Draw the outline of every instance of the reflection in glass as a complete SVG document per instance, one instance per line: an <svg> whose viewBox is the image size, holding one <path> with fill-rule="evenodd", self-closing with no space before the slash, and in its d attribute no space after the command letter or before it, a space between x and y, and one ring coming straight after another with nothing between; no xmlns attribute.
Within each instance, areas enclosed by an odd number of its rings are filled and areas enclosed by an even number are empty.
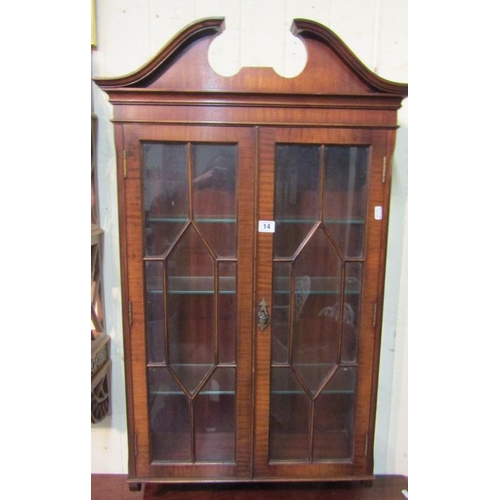
<svg viewBox="0 0 500 500"><path fill-rule="evenodd" d="M187 146L182 144L146 143L143 146L143 162L144 190L143 197L145 220L144 234L145 254L149 256L156 255L163 255L170 247L172 243L188 219L189 214L187 185L188 181Z"/></svg>
<svg viewBox="0 0 500 500"><path fill-rule="evenodd" d="M218 361L222 364L228 364L235 363L236 359L237 316L236 279L236 262L218 262L218 269L219 288L218 303Z"/></svg>
<svg viewBox="0 0 500 500"><path fill-rule="evenodd" d="M158 261L146 261L145 266L146 296L146 320L147 336L148 362L165 362L165 328L164 287L163 280L164 274L163 267L163 263Z"/></svg>
<svg viewBox="0 0 500 500"><path fill-rule="evenodd" d="M270 433L269 454L271 460L295 460L304 461L309 459L309 434L310 402L294 375L288 368L272 368L271 375L271 383L272 389L270 406L271 410L270 419Z"/></svg>
<svg viewBox="0 0 500 500"><path fill-rule="evenodd" d="M298 375L313 395L320 387L324 379L337 363L338 331L338 326L334 323L326 325L319 313L332 302L331 295L327 293L312 293L309 286L309 290L295 288L295 313L293 329L292 361ZM341 264L335 250L321 227L314 234L298 255L295 265L295 281L304 280L314 283L325 278L339 278L341 269ZM312 288L313 292L317 290Z"/></svg>
<svg viewBox="0 0 500 500"><path fill-rule="evenodd" d="M325 150L325 181L324 202L325 224L339 251L347 258L356 258L363 256L364 234L364 221L366 209L367 171L369 152L369 147L327 146Z"/></svg>
<svg viewBox="0 0 500 500"><path fill-rule="evenodd" d="M272 322L272 327L271 331L272 339L272 363L288 363L289 337L290 305L291 263L275 262L273 268L273 301L271 318Z"/></svg>
<svg viewBox="0 0 500 500"><path fill-rule="evenodd" d="M236 257L236 198L235 194L237 151L236 146L230 145L208 144L197 144L192 146L193 162L193 209L194 219L199 229L219 257Z"/></svg>
<svg viewBox="0 0 500 500"><path fill-rule="evenodd" d="M319 188L320 182L320 146L285 145L278 145L276 149L275 182L275 211L276 231L274 237L274 257L291 257L319 218L320 198Z"/></svg>
<svg viewBox="0 0 500 500"><path fill-rule="evenodd" d="M195 462L220 461L235 461L235 368L218 368L203 387L194 401L195 441Z"/></svg>
<svg viewBox="0 0 500 500"><path fill-rule="evenodd" d="M152 459L158 461L191 462L191 436L189 402L187 398L166 368L148 368L150 393L149 402L150 428L152 452Z"/></svg>
<svg viewBox="0 0 500 500"><path fill-rule="evenodd" d="M315 402L314 421L314 460L331 459L345 459L350 458L352 453L353 431L354 398L356 375L356 368L346 367L340 367L335 373Z"/></svg>
<svg viewBox="0 0 500 500"><path fill-rule="evenodd" d="M345 268L345 294L344 311L342 321L342 362L355 362L357 358L357 353L359 330L360 302L360 293L355 291L359 289L362 277L362 263L346 263Z"/></svg>
<svg viewBox="0 0 500 500"><path fill-rule="evenodd" d="M167 260L168 270L168 290L167 321L169 362L189 392L193 393L214 365L215 336L214 331L214 262L203 242L192 226L180 238ZM197 289L197 280L201 277L210 284L211 293L200 293ZM185 291L192 289L192 294Z"/></svg>

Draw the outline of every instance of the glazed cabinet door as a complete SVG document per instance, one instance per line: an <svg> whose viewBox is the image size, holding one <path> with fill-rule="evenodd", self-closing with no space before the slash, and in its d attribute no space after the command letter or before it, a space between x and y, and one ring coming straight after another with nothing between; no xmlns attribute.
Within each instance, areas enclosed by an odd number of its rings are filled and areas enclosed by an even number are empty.
<svg viewBox="0 0 500 500"><path fill-rule="evenodd" d="M122 130L123 151L118 153L122 161L122 259L126 262L123 297L128 303L127 340L128 346L127 371L129 395L130 476L144 479L198 479L251 477L251 363L253 266L255 145L253 130L241 128L179 127L125 124Z"/></svg>
<svg viewBox="0 0 500 500"><path fill-rule="evenodd" d="M382 285L380 264L383 260L382 243L386 229L384 210L387 206L388 183L384 169L387 139L385 131L346 129L262 129L259 146L259 220L274 223L274 232L258 232L256 303L267 303L268 325L256 330L256 378L255 463L254 476L258 478L325 479L369 476L371 472L371 439L373 435L373 408L372 390L376 390L375 370L379 299Z"/></svg>

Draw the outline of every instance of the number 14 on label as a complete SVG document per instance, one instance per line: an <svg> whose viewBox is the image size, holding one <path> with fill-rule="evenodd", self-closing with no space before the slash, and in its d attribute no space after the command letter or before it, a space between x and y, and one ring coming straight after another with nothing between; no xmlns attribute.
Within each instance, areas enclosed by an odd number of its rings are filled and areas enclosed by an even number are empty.
<svg viewBox="0 0 500 500"><path fill-rule="evenodd" d="M262 233L274 233L275 231L275 221L259 220L258 231Z"/></svg>

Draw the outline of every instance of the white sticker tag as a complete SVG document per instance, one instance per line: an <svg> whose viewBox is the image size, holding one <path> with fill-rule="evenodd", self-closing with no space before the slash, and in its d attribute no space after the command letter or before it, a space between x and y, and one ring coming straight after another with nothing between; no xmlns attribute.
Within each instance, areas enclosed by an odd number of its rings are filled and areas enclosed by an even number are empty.
<svg viewBox="0 0 500 500"><path fill-rule="evenodd" d="M374 209L374 216L375 220L382 220L383 216L383 207L381 206L375 206Z"/></svg>
<svg viewBox="0 0 500 500"><path fill-rule="evenodd" d="M274 233L275 231L275 221L259 220L258 231L262 233Z"/></svg>

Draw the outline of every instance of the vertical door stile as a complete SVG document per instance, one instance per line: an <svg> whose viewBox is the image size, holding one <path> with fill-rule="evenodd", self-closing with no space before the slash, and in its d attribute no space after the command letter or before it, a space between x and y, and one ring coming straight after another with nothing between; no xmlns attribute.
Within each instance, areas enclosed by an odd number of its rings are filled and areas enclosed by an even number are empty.
<svg viewBox="0 0 500 500"><path fill-rule="evenodd" d="M254 466L254 477L265 476L268 464L269 436L269 413L270 381L271 343L270 339L273 322L272 271L271 267L273 242L273 234L258 232L256 236L256 284L254 296L254 314L256 318L259 303L264 297L271 315L270 327L260 332L255 321L253 331L255 338L255 379L254 383L255 393L254 397L255 405L255 421L254 425L255 433L253 448ZM274 153L272 141L272 131L268 129L259 129L259 135L257 204L256 211L258 220L274 220L274 182L273 167Z"/></svg>
<svg viewBox="0 0 500 500"><path fill-rule="evenodd" d="M236 474L240 477L252 477L253 449L253 428L254 358L254 319L253 308L254 304L255 258L256 238L255 234L256 190L257 176L256 167L257 137L258 131L251 127L239 130L241 137L238 147L239 168L237 198L238 242L236 291L238 299L237 326L237 347L236 351L237 371L237 409L236 416L238 420L236 446L236 461L237 465Z"/></svg>
<svg viewBox="0 0 500 500"><path fill-rule="evenodd" d="M252 230L253 237L252 242L252 289L251 308L252 312L256 309L256 296L254 292L257 288L257 269L258 255L257 251L258 245L258 238L255 229L258 225L259 201L259 195L260 173L259 168L260 162L261 140L261 128L257 125L253 130L253 138L254 142L253 155L253 208L252 219L253 223ZM257 342L257 338L255 333L257 329L257 322L254 315L252 313L250 335L251 339L251 375L250 388L251 392L250 397L251 406L250 423L251 434L250 441L250 477L254 478L256 474L256 460L255 449L257 440L256 437L256 398L257 388L256 379L257 369L256 364Z"/></svg>

